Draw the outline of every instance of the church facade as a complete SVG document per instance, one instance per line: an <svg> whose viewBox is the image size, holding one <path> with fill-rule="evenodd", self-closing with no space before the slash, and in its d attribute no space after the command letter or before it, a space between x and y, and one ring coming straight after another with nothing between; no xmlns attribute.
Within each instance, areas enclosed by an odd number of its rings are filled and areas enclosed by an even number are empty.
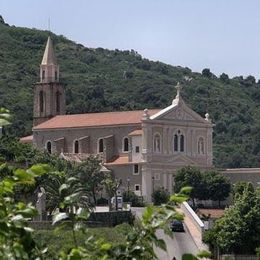
<svg viewBox="0 0 260 260"><path fill-rule="evenodd" d="M151 195L154 190L162 186L171 193L174 180L174 175L179 168L189 165L205 169L212 167L212 137L213 125L207 113L203 118L186 105L181 96L181 85L176 86L177 93L168 107L161 109L98 113L92 113L69 115L65 114L65 91L59 80L59 66L54 54L51 38L49 36L40 68L40 82L34 84L34 113L33 144L38 148L58 155L69 160L81 161L92 153L101 157L104 170L111 171L117 178L122 180L121 191L130 189L138 195L143 196L146 201L151 201Z"/></svg>

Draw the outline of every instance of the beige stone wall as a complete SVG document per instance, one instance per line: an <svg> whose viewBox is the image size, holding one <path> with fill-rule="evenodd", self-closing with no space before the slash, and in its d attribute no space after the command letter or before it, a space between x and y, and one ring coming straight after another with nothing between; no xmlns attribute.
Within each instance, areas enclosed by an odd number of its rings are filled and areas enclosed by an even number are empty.
<svg viewBox="0 0 260 260"><path fill-rule="evenodd" d="M240 168L236 169L229 169L222 171L223 175L230 179L231 183L233 184L241 181L250 182L252 183L255 188L258 187L260 187L260 168Z"/></svg>
<svg viewBox="0 0 260 260"><path fill-rule="evenodd" d="M142 158L142 137L140 136L132 136L130 140L131 146L131 151L130 149L131 157L131 161L134 162L140 162ZM137 147L139 147L139 152L136 152Z"/></svg>
<svg viewBox="0 0 260 260"><path fill-rule="evenodd" d="M61 115L65 114L65 94L64 90L63 85L57 82L56 83L52 82L54 83L36 83L34 86L34 114L33 112L34 120L34 126L35 126L47 120L56 115ZM58 113L56 110L56 94L57 90L60 94L60 110ZM40 111L40 91L43 91L44 95L43 96L44 101L43 112Z"/></svg>
<svg viewBox="0 0 260 260"><path fill-rule="evenodd" d="M129 183L129 189L133 191L135 190L135 185L140 185L140 189L142 190L142 166L140 165L139 164L140 170L139 174L134 174L133 171L134 164L130 163L128 164L123 165L105 166L110 170L111 170L115 177L122 180L122 184L119 188L123 191L127 191L128 187L128 183L127 178L131 179L130 180Z"/></svg>
<svg viewBox="0 0 260 260"><path fill-rule="evenodd" d="M195 165L204 168L212 166L212 129L201 125L196 125L191 123L186 125L176 124L175 125L171 122L166 125L161 123L157 124L153 121L147 120L143 122L143 130L144 128L146 133L143 137L143 144L144 160L150 162L154 162L172 164L174 163L176 167L177 166ZM174 136L177 131L180 131L184 136L184 152L174 151L173 146L174 140ZM161 137L161 150L159 153L154 151L153 146L153 136L158 133ZM204 141L204 154L198 154L198 141L201 136Z"/></svg>
<svg viewBox="0 0 260 260"><path fill-rule="evenodd" d="M79 153L84 153L89 154L90 152L90 138L89 136L85 136L77 139L79 142Z"/></svg>
<svg viewBox="0 0 260 260"><path fill-rule="evenodd" d="M34 141L35 146L43 150L47 141L53 141L62 137L66 138L65 139L64 146L64 153L73 153L74 149L73 150L74 141L79 140L84 137L88 136L89 137L86 144L89 149L86 148L87 153L97 154L98 150L98 141L100 138L104 138L108 136L114 136L113 141L113 149L109 148L109 152L111 156L112 150L114 155L127 155L122 152L122 142L123 138L136 129L140 128L139 124L134 125L100 128L80 128L74 129L48 130L43 131L39 130L34 131ZM53 147L53 151L56 152L56 147Z"/></svg>
<svg viewBox="0 0 260 260"><path fill-rule="evenodd" d="M111 135L104 138L104 150L103 154L104 162L107 162L111 160L115 155L114 150L115 152L114 145L114 135Z"/></svg>

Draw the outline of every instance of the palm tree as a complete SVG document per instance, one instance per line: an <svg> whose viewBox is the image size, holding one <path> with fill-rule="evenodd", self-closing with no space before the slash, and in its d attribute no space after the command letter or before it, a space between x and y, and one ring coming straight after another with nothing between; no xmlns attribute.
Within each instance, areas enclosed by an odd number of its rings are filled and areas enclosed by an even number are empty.
<svg viewBox="0 0 260 260"><path fill-rule="evenodd" d="M57 208L61 211L67 211L72 204L76 208L86 208L91 209L93 205L90 201L90 196L89 192L79 179L80 178L74 177L69 177L63 172L53 172L55 173L48 174L44 180L43 179L42 185L46 192L46 203L47 211L52 215Z"/></svg>

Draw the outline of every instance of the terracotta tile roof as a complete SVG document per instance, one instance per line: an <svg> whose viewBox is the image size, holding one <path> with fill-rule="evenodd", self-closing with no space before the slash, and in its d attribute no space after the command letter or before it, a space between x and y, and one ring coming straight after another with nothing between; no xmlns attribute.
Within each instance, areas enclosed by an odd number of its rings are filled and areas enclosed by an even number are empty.
<svg viewBox="0 0 260 260"><path fill-rule="evenodd" d="M130 163L128 157L129 156L118 156L120 157L113 158L110 162L104 163L105 166L114 165L122 165Z"/></svg>
<svg viewBox="0 0 260 260"><path fill-rule="evenodd" d="M139 129L140 130L135 130L130 133L129 132L129 136L133 136L142 135L143 134L143 130Z"/></svg>
<svg viewBox="0 0 260 260"><path fill-rule="evenodd" d="M23 143L32 143L33 139L33 135L29 135L31 136L27 136L20 138L20 142Z"/></svg>
<svg viewBox="0 0 260 260"><path fill-rule="evenodd" d="M81 162L87 159L90 155L91 154L80 153L74 154L76 153L62 153L61 152L60 157L68 161Z"/></svg>
<svg viewBox="0 0 260 260"><path fill-rule="evenodd" d="M216 219L222 217L224 213L224 210L222 209L198 209L196 213L200 216L202 216L202 214L206 216L210 215L211 220L212 219Z"/></svg>
<svg viewBox="0 0 260 260"><path fill-rule="evenodd" d="M33 128L33 130L37 130L54 129L72 128L89 127L121 125L136 124L141 123L142 116L143 114L143 110L139 110L135 111L129 111L115 112L93 113L80 114L70 115L60 115L40 124ZM149 110L149 114L152 115L156 113L161 110L155 109Z"/></svg>

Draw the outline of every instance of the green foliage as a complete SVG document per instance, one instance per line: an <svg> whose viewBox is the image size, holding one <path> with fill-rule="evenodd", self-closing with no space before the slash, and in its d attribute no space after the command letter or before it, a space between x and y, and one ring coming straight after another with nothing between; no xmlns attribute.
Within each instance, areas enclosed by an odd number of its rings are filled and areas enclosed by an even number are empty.
<svg viewBox="0 0 260 260"><path fill-rule="evenodd" d="M231 190L231 186L229 180L225 177L216 171L205 171L202 174L198 168L188 166L181 169L177 172L175 179L175 186L174 188L176 192L180 191L182 187L188 186L192 187L190 194L190 196L193 201L193 206L195 206L195 199L205 200L209 200L218 201L220 207L220 202L226 199L229 195Z"/></svg>
<svg viewBox="0 0 260 260"><path fill-rule="evenodd" d="M108 196L109 211L113 210L112 209L112 206L111 201L112 197L116 196L116 192L120 186L121 185L121 181L114 177L115 176L110 173L107 173L104 177L104 178L101 183L105 188L107 196ZM115 202L117 203L117 201ZM117 204L116 205L117 208Z"/></svg>
<svg viewBox="0 0 260 260"><path fill-rule="evenodd" d="M2 108L0 108L0 126L10 125L8 124L10 124L11 114L10 116L10 111L6 109Z"/></svg>
<svg viewBox="0 0 260 260"><path fill-rule="evenodd" d="M260 243L260 189L253 190L251 185L248 183L241 194L239 193L236 194L236 199L233 205L226 209L223 217L217 220L212 230L207 231L203 239L205 242L219 247L223 253L233 252L237 254L254 254L256 249Z"/></svg>
<svg viewBox="0 0 260 260"><path fill-rule="evenodd" d="M47 256L48 254L49 259L53 259L57 256L59 251L69 252L74 246L74 241L72 236L70 230L41 230L33 232L33 237L37 244L43 248L48 247ZM127 233L131 228L128 224L122 224L112 228L105 227L103 228L89 228L88 231L88 235L87 235L80 231L76 231L76 238L80 247L84 246L85 241L89 236L93 236L94 240L102 240L105 242L109 242L115 245L125 242L125 237Z"/></svg>
<svg viewBox="0 0 260 260"><path fill-rule="evenodd" d="M169 192L162 187L162 188L157 189L152 193L152 197L154 205L160 205L168 202L169 200L170 195Z"/></svg>
<svg viewBox="0 0 260 260"><path fill-rule="evenodd" d="M259 106L260 96L259 85L251 75L247 78L237 77L227 80L228 76L222 75L219 79L208 70L204 70L203 74L191 72L190 68L183 68L179 66L172 66L159 62L155 62L144 59L133 50L129 51L109 50L101 48L94 49L85 47L69 40L62 36L52 35L56 54L61 67L62 81L65 85L67 110L68 114L101 111L126 110L150 108L163 108L170 104L174 91L174 85L179 81L185 86L182 94L184 98L191 107L202 116L208 111L216 126L214 130L214 162L217 167L260 167L260 119ZM33 89L32 84L38 81L39 66L49 32L6 25L1 21L0 26L0 106L7 106L14 115L13 126L9 127L9 132L15 135L20 136L31 133L33 104Z"/></svg>
<svg viewBox="0 0 260 260"><path fill-rule="evenodd" d="M251 183L245 182L246 181L241 181L236 183L233 186L232 192L233 194L233 199L235 200L239 200L240 198L247 189L250 189L253 193L254 189Z"/></svg>
<svg viewBox="0 0 260 260"><path fill-rule="evenodd" d="M230 182L226 177L215 171L206 171L206 172L202 174L202 179L205 180L201 182L205 185L204 188L201 184L202 193L204 189L205 190L204 194L208 194L203 198L202 196L202 199L210 199L214 201L218 201L220 207L220 202L226 199L229 195L231 190L231 186Z"/></svg>
<svg viewBox="0 0 260 260"><path fill-rule="evenodd" d="M125 191L123 194L123 202L130 202L132 207L143 207L144 205L143 201L141 200L142 198L138 196L132 191L128 190L130 191Z"/></svg>
<svg viewBox="0 0 260 260"><path fill-rule="evenodd" d="M77 175L80 181L86 185L86 187L92 194L93 200L94 198L94 202L95 206L97 204L96 197L96 193L100 190L101 186L100 185L104 179L105 177L104 173L101 170L101 163L100 159L94 156L89 156L86 160L74 166L75 169L73 170L75 173L73 176Z"/></svg>
<svg viewBox="0 0 260 260"><path fill-rule="evenodd" d="M42 233L32 236L33 230L28 227L28 220L37 215L36 209L30 205L26 205L20 202L16 203L13 198L15 185L22 183L35 183L35 179L51 171L51 168L46 165L35 165L28 169L18 169L13 171L11 176L4 177L0 182L0 211L1 219L0 224L1 228L0 237L0 259L41 259L45 253L45 257L54 259L57 258L57 252L61 250L59 259L157 259L154 250L156 246L166 251L166 246L165 241L157 237L156 230L163 229L166 234L172 235L167 223L172 219L178 219L181 217L172 205L166 205L158 207L150 206L146 208L140 221L134 226L124 226L122 229L124 236L117 242L113 244L111 240L106 240L93 236L93 232L89 232L85 227L84 223L89 217L90 208L88 204L82 203L84 187L82 187L80 180L74 177L68 178L59 188L59 194L64 193L63 200L59 203L62 207L67 208L66 212L60 212L55 215L53 219L53 225L60 223L59 231L63 226L67 231L62 230L62 239L57 240L53 234L48 239L48 233ZM171 197L171 201L177 204L179 203L178 197L182 198L182 201L188 198L185 194L191 189L188 188L182 189L183 194L177 194ZM52 241L49 252L44 246ZM61 240L63 245L58 245ZM67 235L69 231L72 235ZM48 242L45 240L47 235ZM65 223L64 220L70 220Z"/></svg>
<svg viewBox="0 0 260 260"><path fill-rule="evenodd" d="M125 237L121 243L114 244L100 240L95 241L90 237L85 240L85 245L82 247L74 247L68 252L62 254L62 259L74 259L74 257L78 257L78 259L157 259L154 250L154 246L160 247L162 250L166 250L166 244L162 239L158 238L155 232L160 228L164 230L167 234L172 235L166 222L175 217L176 212L172 206L157 208L149 205L146 209L140 222L133 227L130 227Z"/></svg>
<svg viewBox="0 0 260 260"><path fill-rule="evenodd" d="M35 165L27 170L21 169L14 170L10 175L3 178L0 182L0 214L1 218L0 225L0 259L34 259L42 255L45 252L39 248L33 238L32 235L33 230L28 227L28 221L33 217L37 215L36 209L31 204L27 205L21 202L15 202L14 195L16 185L21 184L34 183L35 178L49 171L49 167L45 165Z"/></svg>
<svg viewBox="0 0 260 260"><path fill-rule="evenodd" d="M200 198L200 195L202 191L201 188L201 183L202 177L201 173L199 169L195 167L187 166L188 167L184 167L179 170L178 171L175 177L175 184L174 188L175 192L179 192L183 187L188 186L192 187L191 194L190 192L190 197L193 201L193 206L195 206L195 198Z"/></svg>

